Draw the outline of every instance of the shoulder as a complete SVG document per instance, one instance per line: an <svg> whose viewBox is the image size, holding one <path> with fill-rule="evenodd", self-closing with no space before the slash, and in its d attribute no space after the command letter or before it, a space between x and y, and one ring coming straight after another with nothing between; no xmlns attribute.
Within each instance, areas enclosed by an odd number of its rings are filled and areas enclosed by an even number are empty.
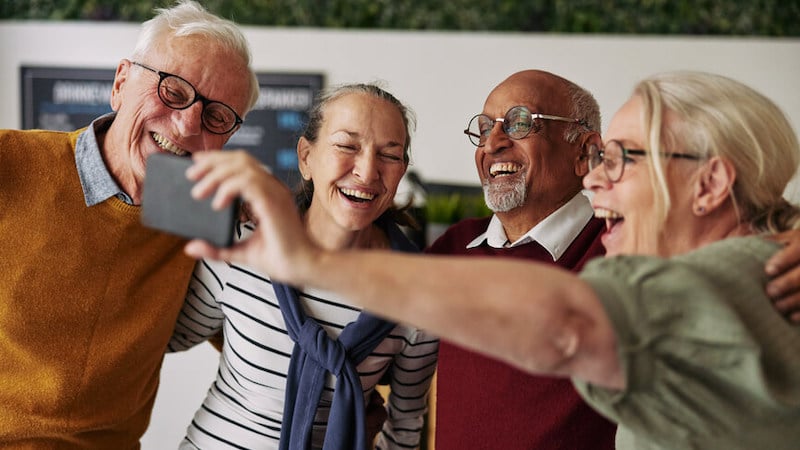
<svg viewBox="0 0 800 450"><path fill-rule="evenodd" d="M427 249L427 253L452 253L457 249L463 250L467 244L486 231L492 216L478 218L472 218L464 219L452 225L432 244Z"/></svg>
<svg viewBox="0 0 800 450"><path fill-rule="evenodd" d="M589 262L579 276L594 290L605 310L620 341L629 343L664 335L676 336L685 333L706 342L720 339L728 333L739 334L750 311L763 309L769 314L771 307L764 291L766 279L763 268L765 260L777 249L776 245L757 237L724 240L675 258L662 258L646 256L621 256L595 259Z"/></svg>
<svg viewBox="0 0 800 450"><path fill-rule="evenodd" d="M5 129L0 131L0 149L5 154L16 151L15 153L27 154L31 148L36 147L38 153L59 148L67 148L74 147L79 133L42 130L11 130Z"/></svg>
<svg viewBox="0 0 800 450"><path fill-rule="evenodd" d="M737 272L742 272L748 268L754 268L763 269L758 271L764 277L763 264L769 257L779 249L780 244L759 236L749 236L724 239L718 241L686 254L676 257L676 261L692 266L696 266L710 270L726 272L732 271Z"/></svg>
<svg viewBox="0 0 800 450"><path fill-rule="evenodd" d="M599 284L604 280L627 284L657 283L661 280L677 278L684 281L678 284L694 290L697 286L690 286L685 281L692 280L698 281L706 279L719 285L719 280L741 280L759 283L766 279L763 269L763 263L779 248L778 244L756 236L737 238L730 238L713 243L688 253L670 258L636 255L601 258L590 261L582 272L581 277Z"/></svg>
<svg viewBox="0 0 800 450"><path fill-rule="evenodd" d="M32 143L53 142L75 142L83 129L69 132L48 130L38 130L40 129L30 130L0 129L0 139L4 142Z"/></svg>
<svg viewBox="0 0 800 450"><path fill-rule="evenodd" d="M9 161L10 155L18 155L26 160L33 160L39 158L49 159L54 157L74 159L74 151L78 137L83 130L68 132L44 130L0 130L0 150L4 157L5 161Z"/></svg>

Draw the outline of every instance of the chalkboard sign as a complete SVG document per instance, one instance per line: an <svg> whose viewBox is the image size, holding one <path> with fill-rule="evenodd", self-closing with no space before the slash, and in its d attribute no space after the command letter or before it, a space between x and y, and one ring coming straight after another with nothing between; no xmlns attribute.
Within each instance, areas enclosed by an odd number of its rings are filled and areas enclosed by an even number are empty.
<svg viewBox="0 0 800 450"><path fill-rule="evenodd" d="M22 129L43 129L63 131L70 131L87 126L95 118L112 110L109 103L115 71L111 69L82 69L66 68L21 67Z"/></svg>
<svg viewBox="0 0 800 450"><path fill-rule="evenodd" d="M296 148L296 143L302 132L308 117L308 112L323 83L323 76L319 74L302 74L258 73L260 89L259 100L249 113L240 128L227 143L226 148L242 148L247 150L265 164L271 167L274 174L292 187L300 181Z"/></svg>
<svg viewBox="0 0 800 450"><path fill-rule="evenodd" d="M225 148L245 149L271 168L276 175L292 187L300 180L297 169L296 143L308 117L308 111L316 95L323 86L323 75L314 73L257 73L260 90L259 100L246 117L245 121L228 142ZM109 102L115 70L111 69L36 67L22 66L21 73L22 128L70 131L86 126L95 118L111 111Z"/></svg>

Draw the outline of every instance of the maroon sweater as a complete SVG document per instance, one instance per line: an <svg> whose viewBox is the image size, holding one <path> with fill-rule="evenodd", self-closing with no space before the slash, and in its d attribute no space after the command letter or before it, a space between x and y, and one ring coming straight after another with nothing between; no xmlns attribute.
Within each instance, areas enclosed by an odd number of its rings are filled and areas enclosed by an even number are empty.
<svg viewBox="0 0 800 450"><path fill-rule="evenodd" d="M579 396L568 379L529 375L504 363L467 350L442 340L439 351L436 405L436 450L493 449L513 450L518 449L582 449L601 450L614 448L615 425L592 410ZM467 250L466 245L487 229L490 218L464 220L451 227L427 249L427 253L462 255L516 257L552 263L577 272L589 259L603 254L603 248L599 238L605 227L603 222L593 218L577 237L558 261L553 263L550 254L536 242L511 248L495 249L485 244Z"/></svg>

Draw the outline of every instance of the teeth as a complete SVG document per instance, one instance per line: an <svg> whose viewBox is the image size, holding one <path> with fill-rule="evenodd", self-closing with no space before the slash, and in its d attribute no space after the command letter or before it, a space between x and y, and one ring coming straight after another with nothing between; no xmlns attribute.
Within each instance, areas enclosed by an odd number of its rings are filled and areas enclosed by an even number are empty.
<svg viewBox="0 0 800 450"><path fill-rule="evenodd" d="M179 156L185 156L188 152L178 147L166 138L156 133L152 133L153 139L158 143L161 148Z"/></svg>
<svg viewBox="0 0 800 450"><path fill-rule="evenodd" d="M340 188L340 191L345 195L356 198L366 200L371 200L375 198L375 194L365 192L347 188Z"/></svg>
<svg viewBox="0 0 800 450"><path fill-rule="evenodd" d="M515 163L509 162L504 162L502 163L496 163L491 166L489 171L491 176L496 176L500 174L506 175L515 173L521 169L521 165Z"/></svg>
<svg viewBox="0 0 800 450"><path fill-rule="evenodd" d="M603 219L620 219L624 217L623 215L617 212L610 210L602 208L594 208L595 217Z"/></svg>

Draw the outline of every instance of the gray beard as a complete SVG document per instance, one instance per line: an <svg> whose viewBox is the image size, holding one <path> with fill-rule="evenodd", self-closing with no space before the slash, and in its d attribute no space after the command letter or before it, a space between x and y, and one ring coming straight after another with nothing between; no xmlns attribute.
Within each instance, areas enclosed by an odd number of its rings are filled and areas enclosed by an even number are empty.
<svg viewBox="0 0 800 450"><path fill-rule="evenodd" d="M487 179L482 182L485 203L489 209L495 213L502 212L507 212L523 205L526 199L526 193L525 179L523 175L513 175L515 176L506 177L500 182L489 182Z"/></svg>

